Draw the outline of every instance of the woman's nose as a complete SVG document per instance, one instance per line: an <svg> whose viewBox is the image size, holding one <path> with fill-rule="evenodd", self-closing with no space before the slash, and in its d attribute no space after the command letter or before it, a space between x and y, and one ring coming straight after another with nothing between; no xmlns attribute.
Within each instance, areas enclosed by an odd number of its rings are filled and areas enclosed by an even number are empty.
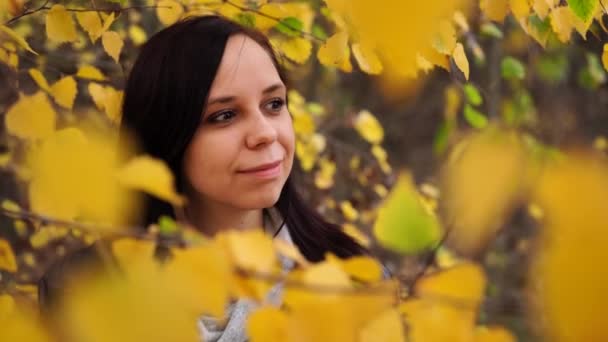
<svg viewBox="0 0 608 342"><path fill-rule="evenodd" d="M257 148L261 146L266 145L273 142L277 139L277 129L273 124L272 119L259 110L258 109L251 119L250 124L248 128L248 134L246 140L247 147L253 149Z"/></svg>

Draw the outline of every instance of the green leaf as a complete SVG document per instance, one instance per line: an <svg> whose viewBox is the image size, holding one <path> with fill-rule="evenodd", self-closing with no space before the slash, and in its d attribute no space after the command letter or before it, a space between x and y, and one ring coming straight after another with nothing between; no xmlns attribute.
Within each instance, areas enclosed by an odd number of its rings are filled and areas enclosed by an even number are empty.
<svg viewBox="0 0 608 342"><path fill-rule="evenodd" d="M161 235L171 235L177 232L178 232L179 228L177 224L174 219L168 216L163 215L159 219L158 223L159 227L159 231Z"/></svg>
<svg viewBox="0 0 608 342"><path fill-rule="evenodd" d="M488 122L487 117L482 113L478 111L469 104L467 104L464 109L464 117L467 122L474 128L481 129L487 126Z"/></svg>
<svg viewBox="0 0 608 342"><path fill-rule="evenodd" d="M520 61L513 57L509 56L503 58L501 65L501 72L503 78L508 79L521 80L525 78L525 67Z"/></svg>
<svg viewBox="0 0 608 342"><path fill-rule="evenodd" d="M437 155L441 155L446 149L448 145L449 138L455 126L454 120L446 120L440 124L435 135L433 143L433 152Z"/></svg>
<svg viewBox="0 0 608 342"><path fill-rule="evenodd" d="M324 40L325 40L329 37L328 36L326 32L323 28L323 27L317 24L313 24L312 29L312 35L319 39Z"/></svg>
<svg viewBox="0 0 608 342"><path fill-rule="evenodd" d="M568 5L571 9L574 14L585 22L588 22L594 15L599 4L599 0L568 0Z"/></svg>
<svg viewBox="0 0 608 342"><path fill-rule="evenodd" d="M606 82L606 74L603 68L599 59L596 55L591 53L586 54L587 63L586 67L580 70L578 76L578 81L581 86L590 90L595 90L601 85Z"/></svg>
<svg viewBox="0 0 608 342"><path fill-rule="evenodd" d="M561 53L557 55L551 55L541 56L536 66L537 73L542 80L549 83L556 84L564 81L568 74L569 65L568 60L565 53Z"/></svg>
<svg viewBox="0 0 608 342"><path fill-rule="evenodd" d="M242 25L248 27L254 28L255 26L255 17L252 13L244 12L240 12L236 17L236 21Z"/></svg>
<svg viewBox="0 0 608 342"><path fill-rule="evenodd" d="M411 177L403 173L399 178L395 186L378 212L378 217L374 226L374 235L380 244L386 248L399 253L408 254L414 254L432 248L439 242L441 233L440 225L436 217L431 213L426 210L420 201L419 196L412 183Z"/></svg>
<svg viewBox="0 0 608 342"><path fill-rule="evenodd" d="M298 18L292 17L288 17L281 20L276 27L278 31L288 36L293 37L299 36L303 28L303 24Z"/></svg>
<svg viewBox="0 0 608 342"><path fill-rule="evenodd" d="M480 33L483 35L494 38L501 39L505 36L498 26L493 23L486 23L481 26L481 28Z"/></svg>
<svg viewBox="0 0 608 342"><path fill-rule="evenodd" d="M483 100L481 95L476 87L470 83L468 83L464 85L464 91L467 102L474 106L478 106L482 104Z"/></svg>

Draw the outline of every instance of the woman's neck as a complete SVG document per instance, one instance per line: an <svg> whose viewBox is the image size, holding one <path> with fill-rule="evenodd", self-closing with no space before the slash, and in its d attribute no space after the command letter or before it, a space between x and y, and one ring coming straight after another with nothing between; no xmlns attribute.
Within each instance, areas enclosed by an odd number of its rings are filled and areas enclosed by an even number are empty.
<svg viewBox="0 0 608 342"><path fill-rule="evenodd" d="M190 224L194 225L197 229L207 235L212 236L221 231L231 229L244 230L263 227L263 213L262 209L241 209L216 203L212 203L192 200L186 208L186 216Z"/></svg>

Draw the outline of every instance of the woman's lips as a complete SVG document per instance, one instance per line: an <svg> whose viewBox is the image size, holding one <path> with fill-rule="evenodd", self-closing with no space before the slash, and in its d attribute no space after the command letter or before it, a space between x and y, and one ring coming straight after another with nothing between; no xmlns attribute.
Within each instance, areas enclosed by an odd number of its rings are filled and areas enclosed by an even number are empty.
<svg viewBox="0 0 608 342"><path fill-rule="evenodd" d="M237 172L244 175L250 175L258 178L265 179L270 179L278 177L280 174L281 169L280 167L282 162L281 160L276 162L265 164L252 168L245 170Z"/></svg>

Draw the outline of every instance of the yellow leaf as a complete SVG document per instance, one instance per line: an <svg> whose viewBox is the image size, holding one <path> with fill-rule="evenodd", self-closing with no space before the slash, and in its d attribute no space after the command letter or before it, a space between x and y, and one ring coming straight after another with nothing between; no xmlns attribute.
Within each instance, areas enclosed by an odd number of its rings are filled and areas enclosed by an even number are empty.
<svg viewBox="0 0 608 342"><path fill-rule="evenodd" d="M247 322L247 333L251 340L251 342L283 342L288 341L288 334L287 327L288 319L286 314L277 308L269 306L265 306L258 309L252 313Z"/></svg>
<svg viewBox="0 0 608 342"><path fill-rule="evenodd" d="M0 153L0 168L3 167L5 167L11 162L12 158L12 154L9 150L8 152Z"/></svg>
<svg viewBox="0 0 608 342"><path fill-rule="evenodd" d="M282 239L277 237L278 238L273 239L273 244L276 251L281 255L295 261L300 265L306 267L310 264L293 243L288 242Z"/></svg>
<svg viewBox="0 0 608 342"><path fill-rule="evenodd" d="M89 93L95 104L98 109L102 110L105 108L106 94L106 88L103 86L93 82L91 82L88 87L88 89Z"/></svg>
<svg viewBox="0 0 608 342"><path fill-rule="evenodd" d="M328 66L335 67L341 67L344 63L344 62L350 58L350 51L348 45L348 34L346 31L342 31L335 34L329 38L327 40L318 50L317 56L321 64Z"/></svg>
<svg viewBox="0 0 608 342"><path fill-rule="evenodd" d="M92 43L95 43L102 33L102 23L100 17L98 13L94 11L87 11L85 12L76 12L76 17L78 22L83 29L87 32Z"/></svg>
<svg viewBox="0 0 608 342"><path fill-rule="evenodd" d="M120 54L124 44L122 39L118 33L113 31L107 31L102 34L102 43L103 47L107 54L113 58L116 63L118 63Z"/></svg>
<svg viewBox="0 0 608 342"><path fill-rule="evenodd" d="M0 25L0 31L4 32L6 34L11 38L20 46L32 53L38 55L38 53L33 50L29 45L26 40L13 31L13 30L8 27L4 25Z"/></svg>
<svg viewBox="0 0 608 342"><path fill-rule="evenodd" d="M539 18L544 20L547 16L552 8L550 6L549 2L546 0L532 0L532 7L534 11L535 11Z"/></svg>
<svg viewBox="0 0 608 342"><path fill-rule="evenodd" d="M157 7L156 12L160 22L165 26L169 26L179 20L184 10L182 5L178 2L171 0L162 0L157 2Z"/></svg>
<svg viewBox="0 0 608 342"><path fill-rule="evenodd" d="M274 271L277 265L277 260L273 246L272 239L260 229L254 229L256 230L242 231L231 230L226 233L226 239L228 246L236 265L241 268L246 270L266 273Z"/></svg>
<svg viewBox="0 0 608 342"><path fill-rule="evenodd" d="M113 256L117 259L117 261L124 269L128 270L131 265L153 260L155 247L155 243L153 241L137 240L130 238L121 238L121 239L113 241L111 247Z"/></svg>
<svg viewBox="0 0 608 342"><path fill-rule="evenodd" d="M383 67L381 62L374 50L371 47L364 43L356 43L352 45L352 51L354 56L358 63L360 68L365 72L369 74L381 74Z"/></svg>
<svg viewBox="0 0 608 342"><path fill-rule="evenodd" d="M31 96L22 95L16 104L9 109L6 115L5 121L8 132L20 138L27 139L42 139L52 134L55 129L56 113L44 92L40 91Z"/></svg>
<svg viewBox="0 0 608 342"><path fill-rule="evenodd" d="M76 82L72 76L66 76L55 83L51 86L51 90L50 92L54 98L56 103L60 105L65 108L72 109L77 93L77 86Z"/></svg>
<svg viewBox="0 0 608 342"><path fill-rule="evenodd" d="M59 43L68 42L73 42L78 40L75 25L71 14L67 11L63 5L56 4L51 7L46 17L46 32L49 40Z"/></svg>
<svg viewBox="0 0 608 342"><path fill-rule="evenodd" d="M470 263L464 263L422 278L416 285L414 290L417 295L422 298L431 300L458 303L464 307L468 307L474 309L481 303L485 289L486 283L486 278L482 270L478 265Z"/></svg>
<svg viewBox="0 0 608 342"><path fill-rule="evenodd" d="M478 327L475 331L475 337L474 342L515 342L516 338L508 331L502 328L498 327Z"/></svg>
<svg viewBox="0 0 608 342"><path fill-rule="evenodd" d="M0 296L0 322L1 322L7 317L13 313L15 309L15 302L12 296L11 296L7 294L3 294L1 295Z"/></svg>
<svg viewBox="0 0 608 342"><path fill-rule="evenodd" d="M484 14L491 20L499 22L502 22L508 13L509 11L509 0L480 0L480 7Z"/></svg>
<svg viewBox="0 0 608 342"><path fill-rule="evenodd" d="M390 309L377 317L363 327L360 333L360 339L357 341L366 342L373 342L377 341L390 342L405 342L406 340L403 321L399 312L397 309Z"/></svg>
<svg viewBox="0 0 608 342"><path fill-rule="evenodd" d="M11 297L7 295L0 295L0 326L3 326L0 330L0 341L17 341L40 342L50 342L54 339L51 339L38 318L36 312L29 310L24 306L16 305ZM3 312L3 310L11 310L8 312Z"/></svg>
<svg viewBox="0 0 608 342"><path fill-rule="evenodd" d="M118 124L120 123L122 115L122 103L124 92L115 90L111 88L108 90L106 87L106 92L108 92L105 108L105 112L108 117L113 123Z"/></svg>
<svg viewBox="0 0 608 342"><path fill-rule="evenodd" d="M381 280L383 272L381 264L376 260L370 257L366 256L356 256L344 260L340 260L340 264L343 270L352 277L358 280L366 282L373 282Z"/></svg>
<svg viewBox="0 0 608 342"><path fill-rule="evenodd" d="M432 301L423 299L413 299L405 302L400 305L399 310L405 318L406 324L408 327L408 336L411 341L421 342L428 341L436 342L443 341L473 341L473 337L475 312L469 308L460 304L460 302L449 302L445 299Z"/></svg>
<svg viewBox="0 0 608 342"><path fill-rule="evenodd" d="M336 169L335 163L330 160L326 158L319 159L319 169L315 176L315 184L317 188L322 189L328 189L332 187L334 183L334 176Z"/></svg>
<svg viewBox="0 0 608 342"><path fill-rule="evenodd" d="M279 40L278 46L281 51L290 59L297 63L302 64L306 62L310 56L312 47L310 40L304 38L294 37L295 38L290 38Z"/></svg>
<svg viewBox="0 0 608 342"><path fill-rule="evenodd" d="M93 66L89 65L84 65L80 66L76 75L76 76L81 78L99 81L102 81L106 79L106 78L100 70Z"/></svg>
<svg viewBox="0 0 608 342"><path fill-rule="evenodd" d="M515 134L502 134L490 129L486 132L474 135L462 142L454 151L443 171L441 192L444 200L445 216L451 224L451 230L447 241L459 252L475 254L483 249L484 245L498 230L501 226L502 221L511 211L522 194L525 185L526 159L519 137Z"/></svg>
<svg viewBox="0 0 608 342"><path fill-rule="evenodd" d="M343 224L343 231L352 238L356 241L363 246L368 247L372 244L369 238L365 233L361 232L361 230L352 224L348 223L344 223L346 224Z"/></svg>
<svg viewBox="0 0 608 342"><path fill-rule="evenodd" d="M201 313L210 314L218 318L223 318L226 306L236 280L234 276L234 267L224 245L220 244L218 238L210 244L204 246L184 249L173 249L174 257L163 269L162 280L168 285L171 290L176 292L178 299L194 309L190 311L197 315Z"/></svg>
<svg viewBox="0 0 608 342"><path fill-rule="evenodd" d="M18 204L11 200L6 199L4 200L3 200L0 206L4 209L17 212L21 210L20 206Z"/></svg>
<svg viewBox="0 0 608 342"><path fill-rule="evenodd" d="M277 21L270 18L278 18L283 19L289 16L286 11L282 3L269 3L262 5L259 9L259 14L255 12L255 28L263 32L267 31L271 28L277 25Z"/></svg>
<svg viewBox="0 0 608 342"><path fill-rule="evenodd" d="M530 13L530 4L529 0L509 0L509 4L514 16L519 20L525 20L528 16Z"/></svg>
<svg viewBox="0 0 608 342"><path fill-rule="evenodd" d="M50 87L46 79L40 70L34 68L30 68L28 72L29 72L29 74L39 87L43 90L50 92Z"/></svg>
<svg viewBox="0 0 608 342"><path fill-rule="evenodd" d="M30 152L28 159L32 174L29 190L29 197L32 211L60 219L72 220L76 218L107 224L107 226L98 226L101 231L115 231L123 228L121 225L133 215L134 209L128 194L120 187L115 178L116 152L114 144L109 137L98 136L99 133L86 135L79 129L71 127L57 131L42 142L40 146Z"/></svg>
<svg viewBox="0 0 608 342"><path fill-rule="evenodd" d="M367 110L362 110L356 115L354 122L354 126L358 133L367 141L373 144L376 144L382 142L384 135L384 131L381 125L372 113Z"/></svg>
<svg viewBox="0 0 608 342"><path fill-rule="evenodd" d="M353 207L350 201L342 201L340 204L340 208L342 213L346 219L347 220L352 222L357 220L359 218L359 214L357 210Z"/></svg>
<svg viewBox="0 0 608 342"><path fill-rule="evenodd" d="M0 269L10 272L17 272L17 265L15 256L11 246L6 240L0 238Z"/></svg>
<svg viewBox="0 0 608 342"><path fill-rule="evenodd" d="M438 32L433 41L433 47L440 53L446 55L450 55L455 48L457 43L456 36L456 32L452 23L446 20L440 23L438 27Z"/></svg>
<svg viewBox="0 0 608 342"><path fill-rule="evenodd" d="M456 65L464 74L466 80L470 79L469 78L469 63L462 44L458 42L452 54L452 56Z"/></svg>
<svg viewBox="0 0 608 342"><path fill-rule="evenodd" d="M574 21L577 19L568 6L563 6L555 9L551 12L550 17L551 21L551 25L554 31L561 42L566 43L570 40L571 33L575 26Z"/></svg>
<svg viewBox="0 0 608 342"><path fill-rule="evenodd" d="M107 15L106 17L105 13L102 12L103 24L102 31L101 29L100 35L101 35L107 31L108 31L110 27L113 23L115 19L115 15L113 11L110 15Z"/></svg>
<svg viewBox="0 0 608 342"><path fill-rule="evenodd" d="M603 49L602 58L602 62L604 67L608 72L608 43L606 44L604 44Z"/></svg>
<svg viewBox="0 0 608 342"><path fill-rule="evenodd" d="M606 226L608 219L608 180L606 176L608 168L604 159L595 157L589 152L569 153L564 160L546 167L538 182L532 198L544 211L543 225L540 230L539 253L535 263L530 270L529 276L532 281L530 288L535 296L536 312L532 317L541 317L546 338L552 341L608 341L608 333L602 314L608 302L608 293L606 289L608 278L606 272L598 272L603 266L603 262L608 256ZM576 289L577 296L571 296L572 290Z"/></svg>
<svg viewBox="0 0 608 342"><path fill-rule="evenodd" d="M125 186L130 188L144 191L159 198L169 202L176 206L180 206L184 204L185 199L175 192L174 183L174 177L169 168L161 161L148 156L140 156L131 160L119 170L117 176L120 183Z"/></svg>
<svg viewBox="0 0 608 342"><path fill-rule="evenodd" d="M163 272L150 268L129 272L126 277L110 275L86 276L76 274L74 278L79 280L69 283L65 291L71 295L66 296L56 316L58 325L61 331L75 340L84 341L147 341L151 342L170 341L182 342L198 340L198 336L195 322L199 313L193 299L197 296L190 283L182 283L193 279L176 277L170 282ZM195 272L205 274L205 270L189 268L191 273ZM201 292L208 291L207 287L199 287ZM182 274L187 270L180 270Z"/></svg>
<svg viewBox="0 0 608 342"><path fill-rule="evenodd" d="M128 32L128 34L133 43L138 46L143 44L147 39L147 35L143 28L141 26L137 25L130 25Z"/></svg>

